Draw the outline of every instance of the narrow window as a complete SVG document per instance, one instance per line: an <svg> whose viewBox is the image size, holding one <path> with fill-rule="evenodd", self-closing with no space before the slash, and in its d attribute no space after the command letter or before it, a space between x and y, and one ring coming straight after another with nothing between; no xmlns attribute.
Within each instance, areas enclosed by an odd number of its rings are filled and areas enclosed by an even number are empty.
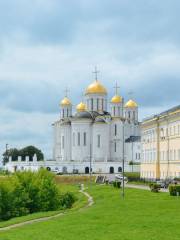
<svg viewBox="0 0 180 240"><path fill-rule="evenodd" d="M75 146L75 133L73 133L73 146Z"/></svg>
<svg viewBox="0 0 180 240"><path fill-rule="evenodd" d="M91 109L93 112L93 99L91 99Z"/></svg>
<svg viewBox="0 0 180 240"><path fill-rule="evenodd" d="M117 134L117 125L115 123L114 128L115 137Z"/></svg>
<svg viewBox="0 0 180 240"><path fill-rule="evenodd" d="M64 109L62 110L63 112L63 119L64 117Z"/></svg>
<svg viewBox="0 0 180 240"><path fill-rule="evenodd" d="M116 153L116 146L117 146L115 141L114 146L114 150Z"/></svg>
<svg viewBox="0 0 180 240"><path fill-rule="evenodd" d="M69 112L67 108L67 118L69 116Z"/></svg>
<svg viewBox="0 0 180 240"><path fill-rule="evenodd" d="M115 106L113 110L114 110L114 117L115 115Z"/></svg>
<svg viewBox="0 0 180 240"><path fill-rule="evenodd" d="M130 110L128 113L128 118L130 118Z"/></svg>
<svg viewBox="0 0 180 240"><path fill-rule="evenodd" d="M102 98L102 110L104 110L104 100Z"/></svg>
<svg viewBox="0 0 180 240"><path fill-rule="evenodd" d="M97 112L99 109L99 99L97 99Z"/></svg>
<svg viewBox="0 0 180 240"><path fill-rule="evenodd" d="M62 149L64 149L64 136L62 136Z"/></svg>
<svg viewBox="0 0 180 240"><path fill-rule="evenodd" d="M85 143L83 143L85 147L86 145L86 132L84 132L83 136L84 140L83 138L84 142Z"/></svg>
<svg viewBox="0 0 180 240"><path fill-rule="evenodd" d="M80 146L80 132L78 132L78 146Z"/></svg>
<svg viewBox="0 0 180 240"><path fill-rule="evenodd" d="M101 145L100 139L101 141L100 136L101 135L97 135L97 147L100 148L100 143Z"/></svg>

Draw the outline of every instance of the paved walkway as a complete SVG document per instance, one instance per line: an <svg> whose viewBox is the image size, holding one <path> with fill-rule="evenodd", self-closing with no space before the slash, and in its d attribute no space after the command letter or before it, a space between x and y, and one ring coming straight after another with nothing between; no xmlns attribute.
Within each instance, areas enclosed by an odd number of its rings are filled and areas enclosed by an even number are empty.
<svg viewBox="0 0 180 240"><path fill-rule="evenodd" d="M66 214L66 212L60 213L56 214L56 215L45 217L35 219L15 224L5 227L0 228L0 231L3 231L19 227L30 224L38 222L41 222L56 218L62 216ZM93 197L90 195L85 191L86 189L84 188L84 184L81 184L81 190L78 191L85 195L88 199L88 204L78 210L82 210L93 205L94 203Z"/></svg>
<svg viewBox="0 0 180 240"><path fill-rule="evenodd" d="M127 183L126 185L125 183L125 187L130 188L140 189L145 190L149 190L150 192L150 190L149 186L144 185L132 184ZM169 192L168 189L161 188L160 191L161 192Z"/></svg>

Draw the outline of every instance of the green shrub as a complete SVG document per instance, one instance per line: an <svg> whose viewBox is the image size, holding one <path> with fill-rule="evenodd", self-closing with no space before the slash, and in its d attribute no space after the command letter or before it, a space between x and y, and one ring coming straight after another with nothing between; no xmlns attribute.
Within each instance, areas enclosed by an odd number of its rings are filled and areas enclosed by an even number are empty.
<svg viewBox="0 0 180 240"><path fill-rule="evenodd" d="M61 195L60 198L60 204L62 207L63 208L71 208L76 199L73 193L68 192L66 193Z"/></svg>
<svg viewBox="0 0 180 240"><path fill-rule="evenodd" d="M75 200L74 194L70 193L61 194L57 185L54 178L54 175L46 170L42 169L38 172L17 172L12 176L8 178L8 180L0 184L0 220L6 220L10 218L25 215L31 213L42 211L48 211L67 208L71 207Z"/></svg>
<svg viewBox="0 0 180 240"><path fill-rule="evenodd" d="M126 172L125 175L128 179L129 182L140 181L141 180L140 177L140 173L132 172Z"/></svg>
<svg viewBox="0 0 180 240"><path fill-rule="evenodd" d="M178 193L180 196L180 185L169 185L169 192L171 196L177 196Z"/></svg>
<svg viewBox="0 0 180 240"><path fill-rule="evenodd" d="M4 181L6 182L1 182L0 185L0 220L7 220L11 217L13 208L12 204L13 200L13 196L11 187L9 183L10 182Z"/></svg>
<svg viewBox="0 0 180 240"><path fill-rule="evenodd" d="M151 192L159 192L160 188L160 185L156 183L150 183L149 185Z"/></svg>
<svg viewBox="0 0 180 240"><path fill-rule="evenodd" d="M121 186L121 182L119 181L115 181L114 180L113 185L115 188L120 188Z"/></svg>

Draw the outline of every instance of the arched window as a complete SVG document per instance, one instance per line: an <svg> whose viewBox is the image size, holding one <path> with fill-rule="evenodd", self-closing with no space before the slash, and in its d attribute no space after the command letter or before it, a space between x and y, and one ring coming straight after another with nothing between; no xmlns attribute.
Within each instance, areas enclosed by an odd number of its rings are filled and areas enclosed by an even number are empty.
<svg viewBox="0 0 180 240"><path fill-rule="evenodd" d="M93 97L91 100L91 109L93 112Z"/></svg>
<svg viewBox="0 0 180 240"><path fill-rule="evenodd" d="M80 146L80 132L78 132L78 146Z"/></svg>
<svg viewBox="0 0 180 240"><path fill-rule="evenodd" d="M115 123L114 128L114 133L116 137L117 134L117 125Z"/></svg>
<svg viewBox="0 0 180 240"><path fill-rule="evenodd" d="M99 109L99 99L97 99L97 112Z"/></svg>
<svg viewBox="0 0 180 240"><path fill-rule="evenodd" d="M73 146L75 146L75 133L73 131Z"/></svg>
<svg viewBox="0 0 180 240"><path fill-rule="evenodd" d="M113 110L114 112L113 113L115 117L115 105Z"/></svg>

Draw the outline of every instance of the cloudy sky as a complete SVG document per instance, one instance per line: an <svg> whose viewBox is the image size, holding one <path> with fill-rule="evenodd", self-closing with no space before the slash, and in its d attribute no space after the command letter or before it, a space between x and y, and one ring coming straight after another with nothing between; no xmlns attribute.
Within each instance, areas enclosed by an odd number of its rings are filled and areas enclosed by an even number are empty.
<svg viewBox="0 0 180 240"><path fill-rule="evenodd" d="M100 71L99 78L107 88L109 98L113 95L115 82L120 86L120 93L128 100L128 92L133 91L133 97L139 104L140 119L147 116L167 109L180 103L180 30L179 26L180 20L180 0L174 0L64 0L0 0L0 136L0 154L4 150L6 142L11 147L23 147L30 144L42 149L47 158L51 158L53 137L51 124L59 117L59 103L64 95L64 90L67 86L70 90L69 96L75 106L81 99L83 91L93 79L92 71L96 64Z"/></svg>

